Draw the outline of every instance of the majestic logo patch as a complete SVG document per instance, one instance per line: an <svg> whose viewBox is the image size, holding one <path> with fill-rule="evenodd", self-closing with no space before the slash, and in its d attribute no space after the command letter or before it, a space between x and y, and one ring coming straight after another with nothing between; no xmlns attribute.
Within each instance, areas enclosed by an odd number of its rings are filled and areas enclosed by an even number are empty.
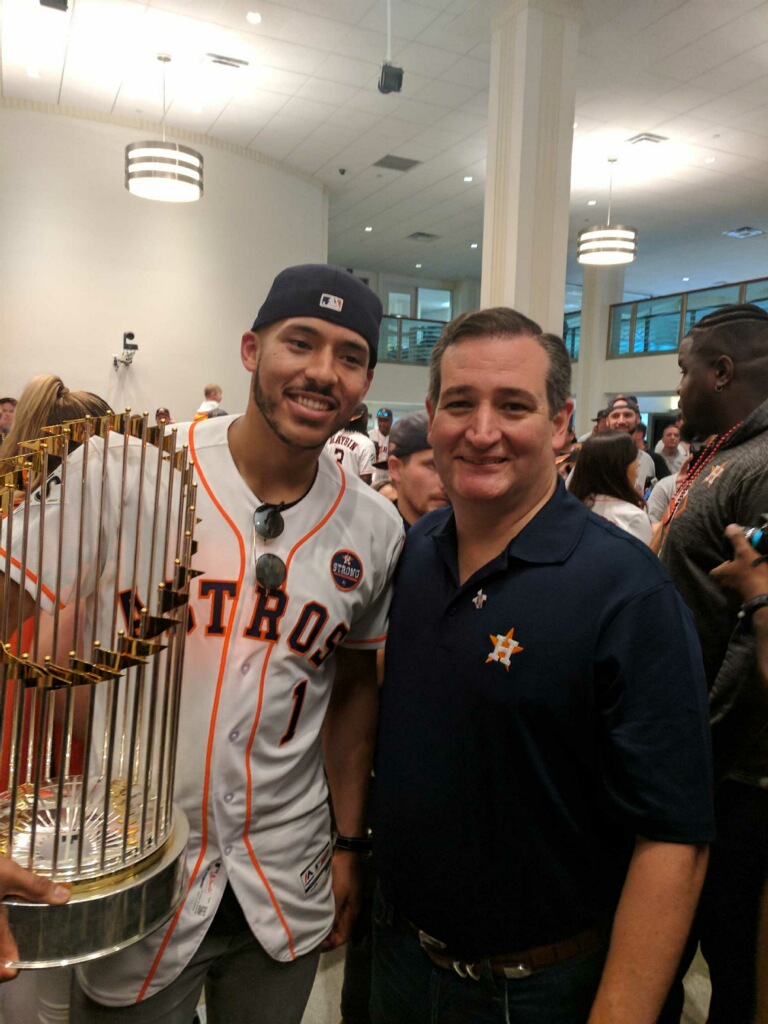
<svg viewBox="0 0 768 1024"><path fill-rule="evenodd" d="M481 588L477 594L472 600L473 604L477 610L481 610L483 606L487 600L487 596Z"/></svg>
<svg viewBox="0 0 768 1024"><path fill-rule="evenodd" d="M486 664L490 662L499 662L505 666L507 671L509 671L511 656L522 652L523 648L517 641L513 639L514 626L504 635L490 635L490 639L494 646L493 650L486 659Z"/></svg>
<svg viewBox="0 0 768 1024"><path fill-rule="evenodd" d="M363 579L363 568L361 560L354 552L346 550L339 550L331 557L331 574L336 585L340 590L347 591L355 589Z"/></svg>
<svg viewBox="0 0 768 1024"><path fill-rule="evenodd" d="M344 301L342 298L324 292L321 296L319 304L323 307L331 309L337 312L341 312L343 307Z"/></svg>
<svg viewBox="0 0 768 1024"><path fill-rule="evenodd" d="M300 873L300 878L305 894L310 893L317 885L323 876L329 869L331 862L332 851L330 842L328 842L318 857L314 858Z"/></svg>

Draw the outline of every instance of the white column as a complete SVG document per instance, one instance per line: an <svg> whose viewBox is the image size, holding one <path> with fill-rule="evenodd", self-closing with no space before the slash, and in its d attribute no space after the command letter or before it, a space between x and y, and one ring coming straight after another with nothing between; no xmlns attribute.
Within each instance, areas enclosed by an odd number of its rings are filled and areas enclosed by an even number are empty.
<svg viewBox="0 0 768 1024"><path fill-rule="evenodd" d="M577 398L576 421L577 437L592 428L591 420L597 410L605 405L604 373L607 353L610 305L622 302L625 266L597 266L583 265L582 296L582 308L578 362L574 365L573 391Z"/></svg>
<svg viewBox="0 0 768 1024"><path fill-rule="evenodd" d="M575 80L580 7L580 0L512 0L495 24L492 39L488 130L489 134L485 203L481 301L483 306L510 305L539 322L545 330L562 333L569 208L571 154L575 103Z"/></svg>

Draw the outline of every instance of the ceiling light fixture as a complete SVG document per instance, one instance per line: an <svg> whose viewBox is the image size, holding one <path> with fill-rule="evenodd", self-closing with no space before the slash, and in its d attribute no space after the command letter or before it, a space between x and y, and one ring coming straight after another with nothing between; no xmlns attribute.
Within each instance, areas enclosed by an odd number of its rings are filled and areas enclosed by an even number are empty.
<svg viewBox="0 0 768 1024"><path fill-rule="evenodd" d="M373 227L371 226L367 226L364 228L365 232L369 233L373 231Z"/></svg>
<svg viewBox="0 0 768 1024"><path fill-rule="evenodd" d="M477 249L478 247L478 243L471 243L470 248L473 249Z"/></svg>
<svg viewBox="0 0 768 1024"><path fill-rule="evenodd" d="M686 276L687 277L683 277L682 280L684 282L689 282L690 280L690 278Z"/></svg>
<svg viewBox="0 0 768 1024"><path fill-rule="evenodd" d="M166 54L157 54L157 60L162 64L162 141L148 141L129 144L125 151L125 186L131 194L143 198L168 202L190 202L198 200L203 195L203 156L194 149L175 143L167 142L165 137L166 105L166 65L172 59Z"/></svg>
<svg viewBox="0 0 768 1024"><path fill-rule="evenodd" d="M587 204L590 208L597 205L597 200L593 199L589 200L588 200Z"/></svg>
<svg viewBox="0 0 768 1024"><path fill-rule="evenodd" d="M607 224L582 230L578 236L577 261L589 265L619 265L633 262L636 256L637 242L637 231L632 228L619 225L611 227L611 209L613 174L613 165L617 162L616 158L608 158L610 167Z"/></svg>
<svg viewBox="0 0 768 1024"><path fill-rule="evenodd" d="M246 14L246 20L251 24L257 25L261 23L262 17L260 13L251 11Z"/></svg>
<svg viewBox="0 0 768 1024"><path fill-rule="evenodd" d="M420 269L422 268L422 264L420 263L415 264L415 266L416 269Z"/></svg>
<svg viewBox="0 0 768 1024"><path fill-rule="evenodd" d="M471 183L473 180L473 176L469 175L465 176L464 175L463 181L466 183Z"/></svg>

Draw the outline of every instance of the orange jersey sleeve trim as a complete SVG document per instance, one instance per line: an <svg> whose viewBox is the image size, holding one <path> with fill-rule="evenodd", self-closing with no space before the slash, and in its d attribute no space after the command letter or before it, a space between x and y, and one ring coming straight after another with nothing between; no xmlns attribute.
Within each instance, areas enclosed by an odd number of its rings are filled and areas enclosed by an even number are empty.
<svg viewBox="0 0 768 1024"><path fill-rule="evenodd" d="M26 567L25 572L26 577L37 586L39 582L41 591L51 603L56 604L56 595L43 583L39 579L37 575ZM21 571L21 562L11 555L10 562ZM0 558L7 559L7 554L6 550L0 547ZM67 606L59 600L58 605L61 610Z"/></svg>

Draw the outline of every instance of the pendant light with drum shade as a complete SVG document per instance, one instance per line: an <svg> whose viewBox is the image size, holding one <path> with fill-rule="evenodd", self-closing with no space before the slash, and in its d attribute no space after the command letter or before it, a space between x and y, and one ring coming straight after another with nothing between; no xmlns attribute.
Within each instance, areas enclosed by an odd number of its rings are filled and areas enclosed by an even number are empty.
<svg viewBox="0 0 768 1024"><path fill-rule="evenodd" d="M611 208L613 173L613 166L617 161L617 157L609 158L610 171L607 225L583 229L578 236L577 261L582 264L604 266L627 264L633 262L636 256L637 242L637 232L634 228L618 225L611 227Z"/></svg>
<svg viewBox="0 0 768 1024"><path fill-rule="evenodd" d="M166 85L165 68L172 58L167 54L158 54L157 59L162 65L163 100L162 105L162 141L148 141L129 144L125 151L125 186L131 194L147 199L168 202L194 202L203 195L203 156L190 147L166 141L165 135L166 105Z"/></svg>

